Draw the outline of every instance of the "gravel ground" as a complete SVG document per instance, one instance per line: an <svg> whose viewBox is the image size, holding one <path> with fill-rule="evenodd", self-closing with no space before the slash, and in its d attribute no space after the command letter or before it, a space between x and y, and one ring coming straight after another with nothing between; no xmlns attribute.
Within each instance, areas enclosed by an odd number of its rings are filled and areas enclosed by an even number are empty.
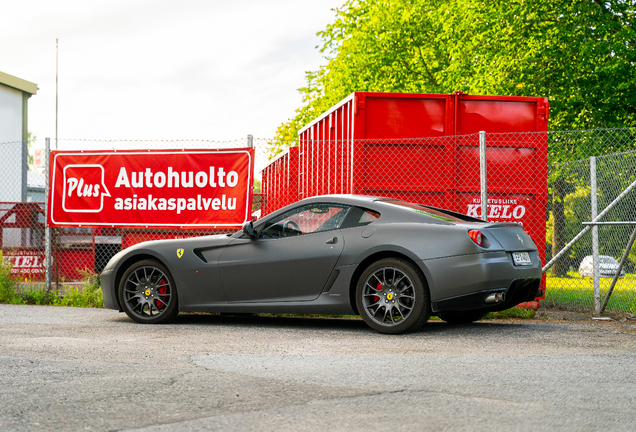
<svg viewBox="0 0 636 432"><path fill-rule="evenodd" d="M112 310L0 305L0 431L69 430L130 431L305 430L421 430L425 428L454 431L577 430L636 430L636 321L594 321L578 314L542 313L542 319L485 321L462 326L433 321L420 333L390 337L373 332L358 319L290 318L181 314L173 325L147 326L132 323L125 315Z"/></svg>

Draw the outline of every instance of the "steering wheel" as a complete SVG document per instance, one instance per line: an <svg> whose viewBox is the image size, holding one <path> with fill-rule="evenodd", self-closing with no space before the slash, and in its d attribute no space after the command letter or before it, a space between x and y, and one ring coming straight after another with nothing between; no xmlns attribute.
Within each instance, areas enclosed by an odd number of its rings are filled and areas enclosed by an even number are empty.
<svg viewBox="0 0 636 432"><path fill-rule="evenodd" d="M296 231L300 234L302 232L298 224L291 220L287 220L283 225L283 232L288 231Z"/></svg>

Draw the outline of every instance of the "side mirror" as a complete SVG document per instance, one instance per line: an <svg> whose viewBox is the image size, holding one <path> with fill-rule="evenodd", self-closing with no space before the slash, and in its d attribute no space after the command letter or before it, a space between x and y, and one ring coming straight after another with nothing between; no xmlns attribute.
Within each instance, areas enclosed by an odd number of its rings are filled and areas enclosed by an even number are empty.
<svg viewBox="0 0 636 432"><path fill-rule="evenodd" d="M254 230L253 222L251 221L244 223L242 227L242 231L246 234L250 236L250 238L255 239L256 236Z"/></svg>

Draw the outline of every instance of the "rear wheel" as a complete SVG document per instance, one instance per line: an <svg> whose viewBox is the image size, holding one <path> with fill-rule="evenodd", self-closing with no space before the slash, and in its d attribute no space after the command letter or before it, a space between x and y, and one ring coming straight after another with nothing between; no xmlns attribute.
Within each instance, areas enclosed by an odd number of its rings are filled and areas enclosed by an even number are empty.
<svg viewBox="0 0 636 432"><path fill-rule="evenodd" d="M359 313L364 321L372 328L382 333L395 334L418 330L427 322L430 315L430 299L426 282L417 269L407 261L395 258L388 258L377 261L369 266L361 275L356 290L356 301Z"/></svg>
<svg viewBox="0 0 636 432"><path fill-rule="evenodd" d="M479 310L471 310L473 311L468 311L450 312L442 313L438 315L440 319L452 324L466 324L474 322L479 320L485 317L489 313Z"/></svg>
<svg viewBox="0 0 636 432"><path fill-rule="evenodd" d="M143 260L134 264L127 269L120 282L119 289L119 300L124 311L130 318L139 323L156 324L164 323L175 317L178 313L178 303L177 292L174 280L166 267L157 261L153 260Z"/></svg>

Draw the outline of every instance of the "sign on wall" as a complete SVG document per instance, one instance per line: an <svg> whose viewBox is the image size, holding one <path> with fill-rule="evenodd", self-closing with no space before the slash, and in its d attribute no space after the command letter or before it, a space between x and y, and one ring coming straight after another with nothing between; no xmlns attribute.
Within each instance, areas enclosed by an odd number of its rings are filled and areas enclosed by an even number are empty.
<svg viewBox="0 0 636 432"><path fill-rule="evenodd" d="M251 219L251 207L254 161L254 150L250 148L225 150L82 151L51 151L50 182L48 222L50 226L165 227L202 227L237 226Z"/></svg>
<svg viewBox="0 0 636 432"><path fill-rule="evenodd" d="M487 209L488 213L487 216L489 222L511 222L518 223L527 227L532 226L535 215L533 200L533 195L492 193L488 196ZM458 206L459 212L475 218L481 219L481 200L478 193L462 193L458 195Z"/></svg>
<svg viewBox="0 0 636 432"><path fill-rule="evenodd" d="M45 257L44 250L28 249L5 248L2 254L2 265L11 265L11 269L10 273L12 277L27 280L43 280L45 276Z"/></svg>

